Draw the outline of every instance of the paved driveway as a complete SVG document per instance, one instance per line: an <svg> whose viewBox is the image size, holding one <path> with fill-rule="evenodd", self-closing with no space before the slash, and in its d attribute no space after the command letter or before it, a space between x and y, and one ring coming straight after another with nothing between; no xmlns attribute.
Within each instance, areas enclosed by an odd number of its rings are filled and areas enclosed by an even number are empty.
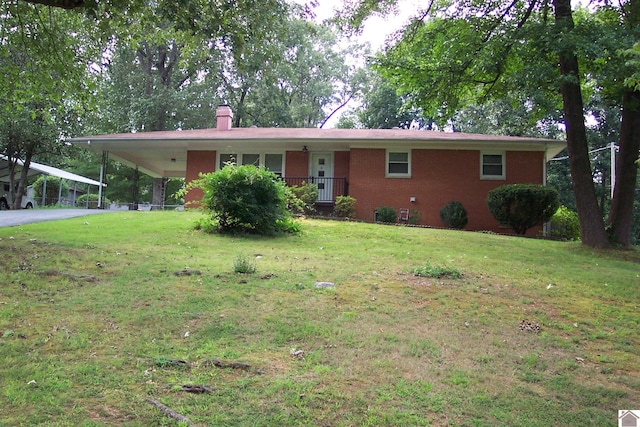
<svg viewBox="0 0 640 427"><path fill-rule="evenodd" d="M31 223L78 217L89 215L109 213L116 211L91 209L22 209L20 210L14 210L0 211L0 227L8 227Z"/></svg>

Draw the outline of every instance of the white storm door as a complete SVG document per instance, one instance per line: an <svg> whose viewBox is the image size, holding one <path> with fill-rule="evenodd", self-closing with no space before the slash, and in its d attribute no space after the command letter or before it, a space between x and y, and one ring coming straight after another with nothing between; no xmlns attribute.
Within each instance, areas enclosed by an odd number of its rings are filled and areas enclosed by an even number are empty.
<svg viewBox="0 0 640 427"><path fill-rule="evenodd" d="M318 202L329 201L333 201L333 153L311 153L311 172L312 182L315 183L318 189Z"/></svg>

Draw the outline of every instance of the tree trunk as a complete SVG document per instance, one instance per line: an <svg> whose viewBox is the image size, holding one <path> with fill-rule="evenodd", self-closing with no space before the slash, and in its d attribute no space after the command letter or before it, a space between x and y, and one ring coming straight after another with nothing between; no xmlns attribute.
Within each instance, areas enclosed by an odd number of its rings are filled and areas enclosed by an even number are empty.
<svg viewBox="0 0 640 427"><path fill-rule="evenodd" d="M618 157L616 163L616 184L608 220L609 226L609 236L617 244L628 248L631 244L631 236L633 225L633 208L637 179L637 165L636 161L640 152L640 91L627 88L623 95L623 105ZM626 26L630 29L638 28L640 24L640 0L631 0L626 3L624 16Z"/></svg>
<svg viewBox="0 0 640 427"><path fill-rule="evenodd" d="M631 247L631 234L633 226L633 208L637 178L637 166L636 161L640 151L640 92L627 90L624 95L619 147L619 151L616 163L616 182L608 220L610 225L609 236L615 243L624 247Z"/></svg>
<svg viewBox="0 0 640 427"><path fill-rule="evenodd" d="M577 57L575 49L567 40L562 40L562 46L559 53L559 59L561 79L560 91L563 99L563 109L566 131L570 170L573 182L577 210L579 215L582 244L594 247L604 247L608 246L608 240L604 227L604 221L599 208L590 164L584 119L584 112ZM554 0L555 20L559 37L567 36L574 28L570 0Z"/></svg>
<svg viewBox="0 0 640 427"><path fill-rule="evenodd" d="M24 193L25 184L27 180L30 164L34 153L36 142L31 142L27 144L24 155L22 170L17 185L15 182L15 170L12 171L11 186L11 192L13 195L12 205L11 209L21 209L22 201L22 197ZM14 189L16 193L13 193Z"/></svg>

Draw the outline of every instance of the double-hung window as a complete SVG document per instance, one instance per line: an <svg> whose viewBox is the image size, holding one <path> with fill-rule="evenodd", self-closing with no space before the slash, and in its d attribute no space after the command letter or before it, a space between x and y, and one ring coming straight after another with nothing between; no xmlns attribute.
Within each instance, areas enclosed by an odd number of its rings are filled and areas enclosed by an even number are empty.
<svg viewBox="0 0 640 427"><path fill-rule="evenodd" d="M481 152L480 178L486 180L504 180L506 177L505 156L505 152Z"/></svg>
<svg viewBox="0 0 640 427"><path fill-rule="evenodd" d="M386 177L411 177L411 150L393 150L387 150L386 155Z"/></svg>
<svg viewBox="0 0 640 427"><path fill-rule="evenodd" d="M284 155L281 153L254 153L249 152L245 153L235 153L231 154L225 153L219 153L218 170L223 168L227 164L253 165L259 167L263 167L280 177L282 177L284 173Z"/></svg>

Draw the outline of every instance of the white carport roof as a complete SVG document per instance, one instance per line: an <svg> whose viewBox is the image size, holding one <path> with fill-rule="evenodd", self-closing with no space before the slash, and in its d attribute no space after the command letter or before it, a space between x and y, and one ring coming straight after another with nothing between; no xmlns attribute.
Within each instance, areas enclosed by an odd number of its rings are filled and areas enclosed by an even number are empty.
<svg viewBox="0 0 640 427"><path fill-rule="evenodd" d="M98 186L101 186L100 182L54 167L34 162L30 162L28 175L30 176L40 174L44 174L57 177L75 182ZM9 182L9 162L7 156L0 155L0 181L5 182ZM17 162L20 167L24 166L24 161L18 160ZM106 183L101 185L106 186Z"/></svg>

